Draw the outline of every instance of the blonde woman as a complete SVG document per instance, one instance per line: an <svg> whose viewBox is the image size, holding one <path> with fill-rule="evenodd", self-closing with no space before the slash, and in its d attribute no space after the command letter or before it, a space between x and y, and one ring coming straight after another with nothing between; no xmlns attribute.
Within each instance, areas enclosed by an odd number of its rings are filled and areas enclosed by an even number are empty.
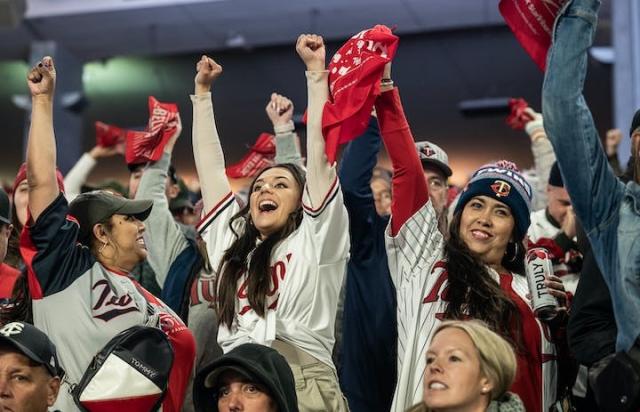
<svg viewBox="0 0 640 412"><path fill-rule="evenodd" d="M516 371L516 360L513 349L507 341L477 320L443 322L436 330L426 355L426 368L424 376L424 395L422 403L411 408L408 412L433 412L449 410L464 412L515 412L526 411L518 396L508 391L515 377Z"/></svg>

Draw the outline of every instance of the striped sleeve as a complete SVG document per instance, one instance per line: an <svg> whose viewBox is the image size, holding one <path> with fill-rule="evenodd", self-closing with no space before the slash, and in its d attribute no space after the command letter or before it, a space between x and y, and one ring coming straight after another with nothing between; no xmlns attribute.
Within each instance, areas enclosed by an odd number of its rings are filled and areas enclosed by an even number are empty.
<svg viewBox="0 0 640 412"><path fill-rule="evenodd" d="M229 226L231 219L240 209L239 205L232 192L229 192L203 217L196 227L197 232L206 243L209 260L213 268L217 269L224 252L232 243L235 237Z"/></svg>
<svg viewBox="0 0 640 412"><path fill-rule="evenodd" d="M400 287L403 283L412 282L415 277L424 277L425 282L429 270L439 258L444 247L444 239L438 228L436 214L430 200L404 223L394 237L391 232L391 223L386 227L385 240L387 250L389 269L396 288Z"/></svg>
<svg viewBox="0 0 640 412"><path fill-rule="evenodd" d="M317 252L320 264L334 263L347 258L349 250L349 223L347 213L338 177L335 177L321 203L315 208L310 206L309 198L306 187L303 197L303 205L304 214L301 229L307 231L309 241Z"/></svg>

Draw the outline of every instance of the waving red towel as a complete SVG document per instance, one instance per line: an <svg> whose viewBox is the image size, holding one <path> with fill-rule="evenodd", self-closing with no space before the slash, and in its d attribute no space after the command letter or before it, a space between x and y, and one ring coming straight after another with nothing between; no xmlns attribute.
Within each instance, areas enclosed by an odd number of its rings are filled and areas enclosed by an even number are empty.
<svg viewBox="0 0 640 412"><path fill-rule="evenodd" d="M329 74L330 97L323 110L322 128L326 143L325 150L330 163L334 163L339 145L347 142L362 134L366 130L375 99L380 93L380 82L385 64L392 60L397 49L399 39L385 25L377 25L370 29L362 31L351 38L336 52L328 66Z"/></svg>
<svg viewBox="0 0 640 412"><path fill-rule="evenodd" d="M148 102L149 108L149 119L147 127L144 131L132 131L130 130L126 132L126 150L125 157L127 164L137 164L150 162L154 162L160 159L165 146L169 139L176 129L168 124L177 119L178 111L177 105L172 103L162 103L157 100L153 96L149 96Z"/></svg>
<svg viewBox="0 0 640 412"><path fill-rule="evenodd" d="M513 32L518 40L526 51L543 71L545 70L548 50L551 44L552 38L552 32L555 20L564 4L568 0L501 0L499 4L499 9L506 22Z"/></svg>
<svg viewBox="0 0 640 412"><path fill-rule="evenodd" d="M112 147L120 143L124 143L126 138L126 132L124 129L98 121L95 122L96 136L96 142L98 146L107 147Z"/></svg>
<svg viewBox="0 0 640 412"><path fill-rule="evenodd" d="M226 168L226 173L229 178L242 178L255 176L261 170L265 167L274 164L274 160L276 152L275 140L275 136L268 133L261 133L255 144L251 147L249 152L237 163Z"/></svg>

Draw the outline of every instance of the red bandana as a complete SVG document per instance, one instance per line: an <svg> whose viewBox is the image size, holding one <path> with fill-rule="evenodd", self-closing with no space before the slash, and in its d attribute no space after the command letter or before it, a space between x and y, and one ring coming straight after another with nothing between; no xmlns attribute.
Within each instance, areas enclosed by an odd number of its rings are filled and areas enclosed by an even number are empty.
<svg viewBox="0 0 640 412"><path fill-rule="evenodd" d="M178 112L177 104L167 103L161 103L152 96L149 96L148 102L150 115L147 128L143 131L126 131L126 152L125 157L127 164L136 164L159 161L166 144L175 131L175 127L169 127L168 124L176 119Z"/></svg>
<svg viewBox="0 0 640 412"><path fill-rule="evenodd" d="M242 178L255 176L259 171L268 166L274 164L275 153L276 149L274 136L268 133L262 133L258 138L255 144L251 147L249 152L237 163L226 168L226 173L229 178Z"/></svg>
<svg viewBox="0 0 640 412"><path fill-rule="evenodd" d="M323 134L326 141L326 154L330 163L334 163L339 145L347 142L363 134L368 125L371 112L376 98L380 93L380 82L385 64L393 59L398 45L398 37L392 34L391 30L383 25L377 25L371 29L362 31L351 38L339 49L333 57L328 67L329 75L330 97L324 108L322 123Z"/></svg>
<svg viewBox="0 0 640 412"><path fill-rule="evenodd" d="M95 122L96 136L96 142L98 146L107 147L112 147L120 143L124 143L126 138L126 131L118 127L111 125L98 121Z"/></svg>
<svg viewBox="0 0 640 412"><path fill-rule="evenodd" d="M559 13L563 5L568 0L501 0L499 4L499 10L507 23L525 50L544 72L546 65L547 52L551 44L552 32L555 20Z"/></svg>
<svg viewBox="0 0 640 412"><path fill-rule="evenodd" d="M509 107L511 111L509 115L505 121L512 129L517 130L524 130L526 124L534 119L530 114L525 111L529 106L525 100L521 98L517 99L513 98L509 100Z"/></svg>

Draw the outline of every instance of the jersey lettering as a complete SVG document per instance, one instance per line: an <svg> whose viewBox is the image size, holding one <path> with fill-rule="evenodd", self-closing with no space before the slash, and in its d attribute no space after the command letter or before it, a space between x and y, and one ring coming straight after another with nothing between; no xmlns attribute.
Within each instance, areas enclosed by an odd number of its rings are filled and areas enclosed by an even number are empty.
<svg viewBox="0 0 640 412"><path fill-rule="evenodd" d="M190 306L194 306L199 304L206 303L212 305L215 301L215 274L213 273L200 272L197 278L192 284L190 298Z"/></svg>
<svg viewBox="0 0 640 412"><path fill-rule="evenodd" d="M93 317L106 321L110 321L116 317L135 311L139 311L132 297L128 294L119 297L114 294L107 280L103 279L96 282L92 287L92 300L97 302L92 308Z"/></svg>
<svg viewBox="0 0 640 412"><path fill-rule="evenodd" d="M279 290L280 282L284 281L286 274L288 264L291 258L291 253L286 255L286 259L277 261L270 269L271 275L271 287L267 294L267 300L266 302L268 310L276 310L279 296ZM248 281L245 277L238 291L237 296L240 302L240 308L239 315L241 316L252 310L249 302L247 296Z"/></svg>

